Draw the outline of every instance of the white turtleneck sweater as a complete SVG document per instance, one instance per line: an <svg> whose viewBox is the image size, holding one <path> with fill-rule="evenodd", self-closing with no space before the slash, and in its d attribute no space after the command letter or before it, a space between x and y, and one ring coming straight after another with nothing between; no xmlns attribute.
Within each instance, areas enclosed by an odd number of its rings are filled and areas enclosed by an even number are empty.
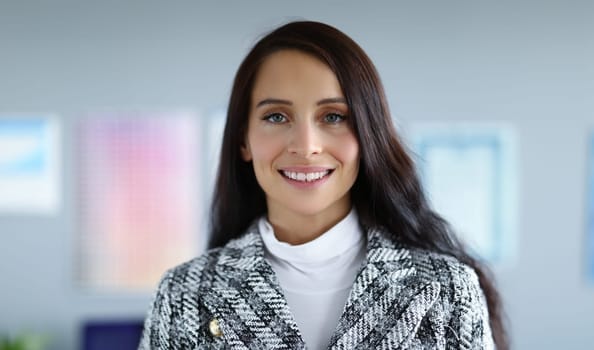
<svg viewBox="0 0 594 350"><path fill-rule="evenodd" d="M300 245L292 245L278 240L269 222L264 217L259 220L259 228L265 247L265 258L272 267L285 294L285 297L303 337L308 349L326 349L337 324L356 276L365 258L366 251L365 247L366 241L358 222L354 208L346 217L329 230L314 240Z"/></svg>

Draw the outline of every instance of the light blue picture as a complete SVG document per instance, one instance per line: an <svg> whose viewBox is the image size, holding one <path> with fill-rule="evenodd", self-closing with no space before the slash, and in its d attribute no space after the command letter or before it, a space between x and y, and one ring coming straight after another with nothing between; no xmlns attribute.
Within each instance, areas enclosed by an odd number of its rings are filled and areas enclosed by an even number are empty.
<svg viewBox="0 0 594 350"><path fill-rule="evenodd" d="M447 220L465 243L478 255L490 262L496 263L509 261L514 254L515 246L516 218L517 214L515 150L513 132L507 128L489 125L439 125L418 126L413 136L413 145L417 158L417 164L426 193L434 209Z"/></svg>
<svg viewBox="0 0 594 350"><path fill-rule="evenodd" d="M48 157L47 150L45 146L46 132L46 126L44 121L39 119L0 119L0 176L38 175L42 173Z"/></svg>
<svg viewBox="0 0 594 350"><path fill-rule="evenodd" d="M53 214L57 212L61 202L59 184L60 186L60 178L59 125L55 117L34 117L0 116L0 213L27 214Z"/></svg>

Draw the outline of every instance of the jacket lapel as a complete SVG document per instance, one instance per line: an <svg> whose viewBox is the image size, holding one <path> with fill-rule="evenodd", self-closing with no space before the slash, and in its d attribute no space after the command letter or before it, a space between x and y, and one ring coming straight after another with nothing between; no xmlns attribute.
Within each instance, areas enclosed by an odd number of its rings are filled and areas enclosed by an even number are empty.
<svg viewBox="0 0 594 350"><path fill-rule="evenodd" d="M263 251L263 244L256 229L252 227L247 234L238 240L233 242L224 249L230 253L222 255L216 265L217 273L212 282L210 290L206 291L202 297L204 304L218 321L225 343L232 349L304 349L305 345L273 271L269 264L264 260Z"/></svg>
<svg viewBox="0 0 594 350"><path fill-rule="evenodd" d="M409 347L424 317L439 297L440 283L425 281L417 275L409 250L394 243L381 231L369 230L368 235L367 258L355 281L336 329L330 341L329 349L401 349ZM254 224L245 235L227 245L216 263L216 273L209 285L209 289L202 292L201 299L206 307L219 324L224 342L230 349L305 349L304 341L284 297L282 290L272 269L264 258L264 247L257 229Z"/></svg>
<svg viewBox="0 0 594 350"><path fill-rule="evenodd" d="M370 230L368 234L368 253L366 262L356 279L335 332L330 343L330 349L353 349L357 348L366 349L376 348L381 349L399 349L408 347L422 320L428 311L438 298L440 289L439 283L422 281L418 278L408 249L398 247L381 232Z"/></svg>

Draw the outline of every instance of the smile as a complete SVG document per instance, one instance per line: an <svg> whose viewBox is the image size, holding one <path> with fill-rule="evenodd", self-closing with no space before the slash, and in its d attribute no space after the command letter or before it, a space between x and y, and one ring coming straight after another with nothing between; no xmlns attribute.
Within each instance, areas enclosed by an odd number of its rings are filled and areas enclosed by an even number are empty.
<svg viewBox="0 0 594 350"><path fill-rule="evenodd" d="M285 177L292 180L302 182L304 183L317 181L328 176L333 170L328 169L328 170L316 172L296 172L281 170L280 173Z"/></svg>

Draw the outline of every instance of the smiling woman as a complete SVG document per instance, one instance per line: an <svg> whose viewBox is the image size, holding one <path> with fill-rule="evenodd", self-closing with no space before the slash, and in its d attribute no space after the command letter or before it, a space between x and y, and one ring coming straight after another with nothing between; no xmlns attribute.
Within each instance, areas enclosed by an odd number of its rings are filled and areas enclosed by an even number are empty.
<svg viewBox="0 0 594 350"><path fill-rule="evenodd" d="M423 193L414 165L395 132L379 77L370 59L354 41L333 27L317 22L292 22L273 31L257 43L239 67L230 98L217 183L212 205L211 250L202 256L168 271L162 280L146 320L141 349L402 349L407 348L508 349L498 294L484 267L467 252L443 219L431 209Z"/></svg>

